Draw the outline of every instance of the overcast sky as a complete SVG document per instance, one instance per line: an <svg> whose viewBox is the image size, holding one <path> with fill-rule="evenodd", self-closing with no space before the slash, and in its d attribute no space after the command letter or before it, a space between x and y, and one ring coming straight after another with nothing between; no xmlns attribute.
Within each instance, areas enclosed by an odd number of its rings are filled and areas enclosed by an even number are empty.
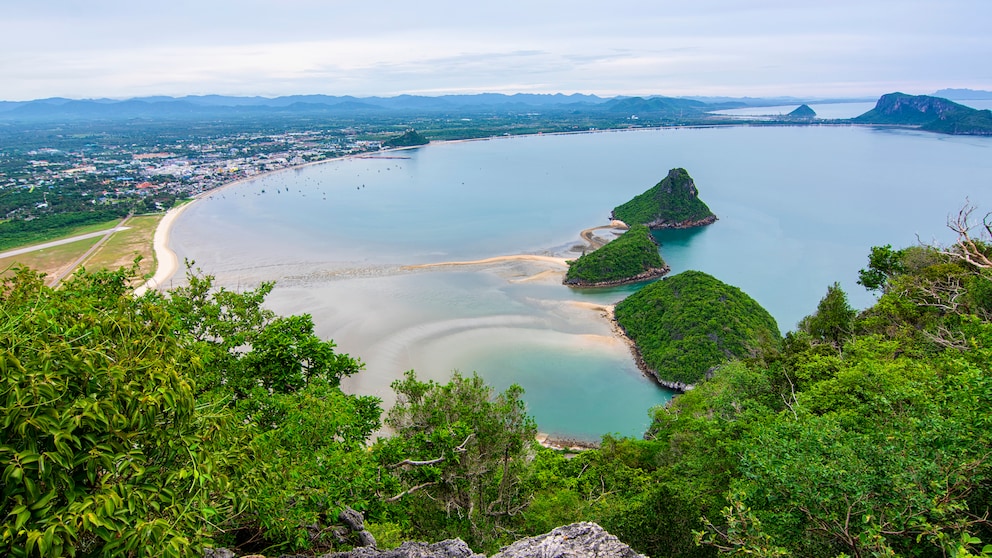
<svg viewBox="0 0 992 558"><path fill-rule="evenodd" d="M874 96L887 92L928 93L947 86L992 90L992 0L604 0L499 0L487 2L436 0L196 0L3 0L0 4L0 100L24 100L55 96L78 98L203 94L279 96L288 94L377 95L497 92L694 95L831 97Z"/></svg>

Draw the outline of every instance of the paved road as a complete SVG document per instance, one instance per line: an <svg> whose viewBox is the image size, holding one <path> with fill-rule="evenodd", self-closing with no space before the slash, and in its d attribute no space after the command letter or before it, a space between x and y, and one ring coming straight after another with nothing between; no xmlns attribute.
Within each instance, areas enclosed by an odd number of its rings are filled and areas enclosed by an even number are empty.
<svg viewBox="0 0 992 558"><path fill-rule="evenodd" d="M119 225L111 229L80 235L59 240L41 244L23 248L11 250L6 252L0 252L0 259L32 252L35 251L70 243L90 238L101 236L106 236L114 232L125 230L129 227Z"/></svg>

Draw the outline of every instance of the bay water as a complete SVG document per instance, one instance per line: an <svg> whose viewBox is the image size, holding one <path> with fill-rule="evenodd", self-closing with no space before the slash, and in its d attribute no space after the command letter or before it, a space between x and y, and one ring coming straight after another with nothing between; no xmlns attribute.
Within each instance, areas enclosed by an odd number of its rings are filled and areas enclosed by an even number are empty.
<svg viewBox="0 0 992 558"><path fill-rule="evenodd" d="M467 266L410 267L418 265L524 254L575 258L582 250L579 231L607 223L611 209L654 185L673 167L685 167L719 220L707 228L655 233L673 273L696 268L744 290L772 313L784 333L812 311L830 283L840 282L855 306L866 307L874 298L855 282L872 245L953 241L945 221L967 201L992 210L992 138L947 136L904 130L835 126L759 127L740 126L548 135L438 144L366 158L347 159L275 173L217 191L188 208L175 223L171 247L229 288L250 288L262 281L277 281L268 305L278 312L313 314L318 334L365 361L367 369L343 383L346 391L381 396L387 408L393 400L389 384L413 368L420 377L445 382L453 371L477 372L499 391L517 382L542 432L593 440L606 433L639 436L649 422L648 410L672 396L639 373L626 344L615 336L601 309L640 287L574 291L561 285L563 266L548 260L506 260ZM609 239L612 230L596 232Z"/></svg>

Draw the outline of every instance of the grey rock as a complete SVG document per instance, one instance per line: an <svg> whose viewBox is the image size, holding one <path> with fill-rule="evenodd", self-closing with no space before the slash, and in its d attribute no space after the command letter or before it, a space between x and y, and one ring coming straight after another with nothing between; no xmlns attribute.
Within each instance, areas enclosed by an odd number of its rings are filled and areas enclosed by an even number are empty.
<svg viewBox="0 0 992 558"><path fill-rule="evenodd" d="M203 554L204 558L236 558L237 554L233 551L229 549L225 548L205 548Z"/></svg>
<svg viewBox="0 0 992 558"><path fill-rule="evenodd" d="M349 507L345 507L339 514L338 519L348 527L357 536L358 540L357 546L376 548L376 542L374 537L370 532L365 529L363 515L359 512Z"/></svg>
<svg viewBox="0 0 992 558"><path fill-rule="evenodd" d="M347 552L333 553L321 556L321 558L486 558L482 555L474 553L465 542L458 539L449 539L438 543L430 544L419 542L405 542L397 548L392 550L379 550L368 547L361 547Z"/></svg>
<svg viewBox="0 0 992 558"><path fill-rule="evenodd" d="M504 548L491 558L647 558L643 555L639 554L595 523L581 522L557 528L547 534L520 540Z"/></svg>

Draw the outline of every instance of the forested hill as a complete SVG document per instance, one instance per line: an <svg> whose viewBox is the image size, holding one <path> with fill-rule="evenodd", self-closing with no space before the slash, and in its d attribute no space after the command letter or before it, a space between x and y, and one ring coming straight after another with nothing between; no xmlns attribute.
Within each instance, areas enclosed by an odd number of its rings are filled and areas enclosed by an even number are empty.
<svg viewBox="0 0 992 558"><path fill-rule="evenodd" d="M659 277L668 272L669 268L660 256L658 246L646 225L637 225L593 252L585 254L570 263L563 283L572 286L598 286L617 285Z"/></svg>
<svg viewBox="0 0 992 558"><path fill-rule="evenodd" d="M384 147L409 147L420 146L428 144L429 140L414 129L410 129L403 133L402 135L388 139L383 143Z"/></svg>
<svg viewBox="0 0 992 558"><path fill-rule="evenodd" d="M744 292L702 272L687 271L649 285L618 303L615 310L615 320L636 344L642 367L664 385L683 390L704 379L727 360L744 358L777 349L781 338L776 322L766 310Z"/></svg>
<svg viewBox="0 0 992 558"><path fill-rule="evenodd" d="M670 170L667 176L653 187L624 204L613 209L612 217L631 225L644 224L651 228L684 228L711 224L717 219L705 203L698 198L698 191L692 179L684 168L675 168Z"/></svg>

